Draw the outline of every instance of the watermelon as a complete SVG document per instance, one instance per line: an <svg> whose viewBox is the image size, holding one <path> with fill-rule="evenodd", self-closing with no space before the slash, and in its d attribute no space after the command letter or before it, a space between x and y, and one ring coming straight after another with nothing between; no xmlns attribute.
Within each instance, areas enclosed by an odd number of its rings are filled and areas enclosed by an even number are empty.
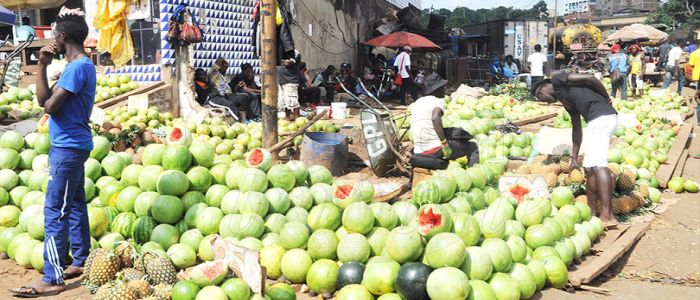
<svg viewBox="0 0 700 300"><path fill-rule="evenodd" d="M312 186L318 183L324 183L329 185L332 184L333 177L331 173L328 169L323 166L319 165L313 165L308 168L309 176L309 181Z"/></svg>
<svg viewBox="0 0 700 300"><path fill-rule="evenodd" d="M198 142L194 142L189 148L193 158L193 163L199 166L206 168L210 168L213 164L215 156L215 148L207 143Z"/></svg>
<svg viewBox="0 0 700 300"><path fill-rule="evenodd" d="M200 166L195 166L188 170L186 175L189 182L189 189L192 191L198 191L203 192L207 191L212 184L214 180L210 172L207 168Z"/></svg>
<svg viewBox="0 0 700 300"><path fill-rule="evenodd" d="M192 268L189 275L191 280L200 287L216 285L220 284L225 278L228 271L228 267L224 261L212 261L208 262L205 262Z"/></svg>
<svg viewBox="0 0 700 300"><path fill-rule="evenodd" d="M155 199L151 207L151 213L153 218L160 223L175 224L183 218L184 212L184 205L178 197L166 195L163 195Z"/></svg>
<svg viewBox="0 0 700 300"><path fill-rule="evenodd" d="M441 199L440 191L435 183L431 180L426 180L419 183L413 188L412 195L412 202L417 206L422 206L426 204L436 204L440 203Z"/></svg>
<svg viewBox="0 0 700 300"><path fill-rule="evenodd" d="M180 196L187 192L190 186L190 182L186 174L179 170L166 170L161 173L158 177L157 184L157 192L163 195Z"/></svg>
<svg viewBox="0 0 700 300"><path fill-rule="evenodd" d="M275 165L270 168L267 172L267 177L270 183L273 187L282 189L286 192L292 191L290 190L295 187L296 179L294 173L291 168L286 165Z"/></svg>
<svg viewBox="0 0 700 300"><path fill-rule="evenodd" d="M340 208L343 209L347 208L351 204L357 202L364 201L362 191L357 188L355 184L345 183L338 183L333 186L333 203Z"/></svg>
<svg viewBox="0 0 700 300"><path fill-rule="evenodd" d="M192 142L192 135L189 130L183 127L176 126L171 129L166 138L167 145L182 145L186 147L190 146Z"/></svg>
<svg viewBox="0 0 700 300"><path fill-rule="evenodd" d="M442 205L429 204L421 207L416 218L419 233L429 239L435 235L442 232L448 232L452 230L453 223L449 214Z"/></svg>
<svg viewBox="0 0 700 300"><path fill-rule="evenodd" d="M433 270L432 268L424 264L415 262L403 264L398 272L395 284L396 292L404 299L429 299L426 288L427 281L430 274Z"/></svg>
<svg viewBox="0 0 700 300"><path fill-rule="evenodd" d="M356 284L360 284L362 280L365 268L363 264L356 262L350 262L341 265L338 271L338 274L336 282L336 288L341 289L348 285Z"/></svg>
<svg viewBox="0 0 700 300"><path fill-rule="evenodd" d="M272 165L272 155L267 149L257 148L250 151L246 156L246 162L248 167L262 170L264 172L268 171Z"/></svg>
<svg viewBox="0 0 700 300"><path fill-rule="evenodd" d="M132 227L136 219L136 215L131 212L122 212L115 217L111 225L111 231L116 232L125 237L129 236L131 232Z"/></svg>
<svg viewBox="0 0 700 300"><path fill-rule="evenodd" d="M136 243L141 244L148 242L150 239L151 233L157 225L156 221L150 216L141 216L134 221L129 235Z"/></svg>
<svg viewBox="0 0 700 300"><path fill-rule="evenodd" d="M192 156L189 151L188 148L182 145L168 145L165 149L162 155L162 166L167 170L178 170L183 172L187 170L190 166L192 161Z"/></svg>
<svg viewBox="0 0 700 300"><path fill-rule="evenodd" d="M142 164L145 166L157 165L161 165L162 161L162 157L164 152L166 148L166 145L155 143L146 146L142 154Z"/></svg>
<svg viewBox="0 0 700 300"><path fill-rule="evenodd" d="M454 194L457 189L457 185L450 172L444 171L438 171L430 180L437 186L440 197L440 203L447 202L453 198Z"/></svg>

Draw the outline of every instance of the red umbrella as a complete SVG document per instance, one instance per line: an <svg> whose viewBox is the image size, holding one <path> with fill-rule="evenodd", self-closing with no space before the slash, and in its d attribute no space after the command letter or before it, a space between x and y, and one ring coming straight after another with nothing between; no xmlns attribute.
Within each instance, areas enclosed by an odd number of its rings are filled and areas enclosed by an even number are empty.
<svg viewBox="0 0 700 300"><path fill-rule="evenodd" d="M364 43L364 44L375 47L400 48L405 46L409 46L414 49L421 48L426 48L441 49L440 47L431 41L424 37L420 35L406 32L395 32L390 34L377 37L370 40Z"/></svg>

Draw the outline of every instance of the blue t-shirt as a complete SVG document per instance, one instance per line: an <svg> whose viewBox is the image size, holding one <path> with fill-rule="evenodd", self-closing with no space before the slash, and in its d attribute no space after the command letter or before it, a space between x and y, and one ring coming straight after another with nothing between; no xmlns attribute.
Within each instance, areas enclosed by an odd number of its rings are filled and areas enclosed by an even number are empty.
<svg viewBox="0 0 700 300"><path fill-rule="evenodd" d="M615 54L614 54L609 57L610 65L610 72L614 72L617 68L621 73L626 74L628 73L628 58L626 54L621 53L617 53Z"/></svg>
<svg viewBox="0 0 700 300"><path fill-rule="evenodd" d="M83 150L92 150L93 146L91 130L89 124L89 120L92 110L94 102L96 87L96 72L95 67L91 60L86 57L82 57L68 64L59 79L58 86L64 89L72 94L59 109L57 113L51 114L49 122L51 143L53 147L78 149Z"/></svg>

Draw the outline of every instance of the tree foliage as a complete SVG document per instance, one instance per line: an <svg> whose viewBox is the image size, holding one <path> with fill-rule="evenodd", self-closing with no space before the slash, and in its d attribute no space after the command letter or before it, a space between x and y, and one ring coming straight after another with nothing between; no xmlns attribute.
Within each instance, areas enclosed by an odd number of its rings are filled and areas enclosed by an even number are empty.
<svg viewBox="0 0 700 300"><path fill-rule="evenodd" d="M448 17L447 18L445 27L448 29L457 28L468 25L497 20L506 19L516 20L525 19L545 19L549 18L546 1L541 0L527 9L520 9L512 7L507 7L501 6L488 9L480 9L474 10L464 7L458 7L451 11L447 9L439 9L432 12ZM424 9L422 16L422 22L425 26L428 24L430 9Z"/></svg>
<svg viewBox="0 0 700 300"><path fill-rule="evenodd" d="M686 36L694 30L700 29L700 1L694 0L668 0L652 13L649 16L646 20L646 24L665 24L668 28L667 32L675 31L679 31L683 33L683 36Z"/></svg>

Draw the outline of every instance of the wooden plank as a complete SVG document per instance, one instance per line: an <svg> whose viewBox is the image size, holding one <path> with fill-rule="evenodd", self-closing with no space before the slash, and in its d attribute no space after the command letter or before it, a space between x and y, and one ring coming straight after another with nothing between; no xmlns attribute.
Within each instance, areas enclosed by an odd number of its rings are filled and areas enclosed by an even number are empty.
<svg viewBox="0 0 700 300"><path fill-rule="evenodd" d="M627 231L608 247L605 248L599 256L591 260L591 263L584 265L569 273L569 282L575 287L576 287L589 283L606 270L629 250L644 234L649 227L651 223L639 223L631 226Z"/></svg>
<svg viewBox="0 0 700 300"><path fill-rule="evenodd" d="M689 154L689 150L687 147L682 153L679 158L679 160L671 178L675 177L679 177L682 176L683 170L687 161Z"/></svg>
<svg viewBox="0 0 700 300"><path fill-rule="evenodd" d="M160 91L164 91L168 89L170 89L173 87L169 84L166 84L161 86L147 92L141 93L144 94L148 94L149 96L155 93ZM122 101L115 104L109 107L109 109L112 109L128 105L128 99L127 97L127 101ZM151 100L153 99L148 99Z"/></svg>
<svg viewBox="0 0 700 300"><path fill-rule="evenodd" d="M658 170L655 174L659 181L659 186L665 188L668 182L671 178L678 162L680 159L681 155L686 147L688 139L693 129L692 124L684 123L678 133L674 142L668 154L669 160L665 163L659 166Z"/></svg>
<svg viewBox="0 0 700 300"><path fill-rule="evenodd" d="M104 109L112 106L118 103L123 101L127 101L129 96L146 93L159 87L165 84L164 82L161 81L154 83L143 86L131 91L117 96L106 100L97 104L97 106Z"/></svg>
<svg viewBox="0 0 700 300"><path fill-rule="evenodd" d="M525 119L514 121L512 123L518 126L526 125L528 124L540 122L555 117L558 113L554 112L537 116Z"/></svg>
<svg viewBox="0 0 700 300"><path fill-rule="evenodd" d="M605 232L604 236L593 245L592 248L597 251L603 251L619 239L631 226L627 225L620 224L616 229L609 230Z"/></svg>

